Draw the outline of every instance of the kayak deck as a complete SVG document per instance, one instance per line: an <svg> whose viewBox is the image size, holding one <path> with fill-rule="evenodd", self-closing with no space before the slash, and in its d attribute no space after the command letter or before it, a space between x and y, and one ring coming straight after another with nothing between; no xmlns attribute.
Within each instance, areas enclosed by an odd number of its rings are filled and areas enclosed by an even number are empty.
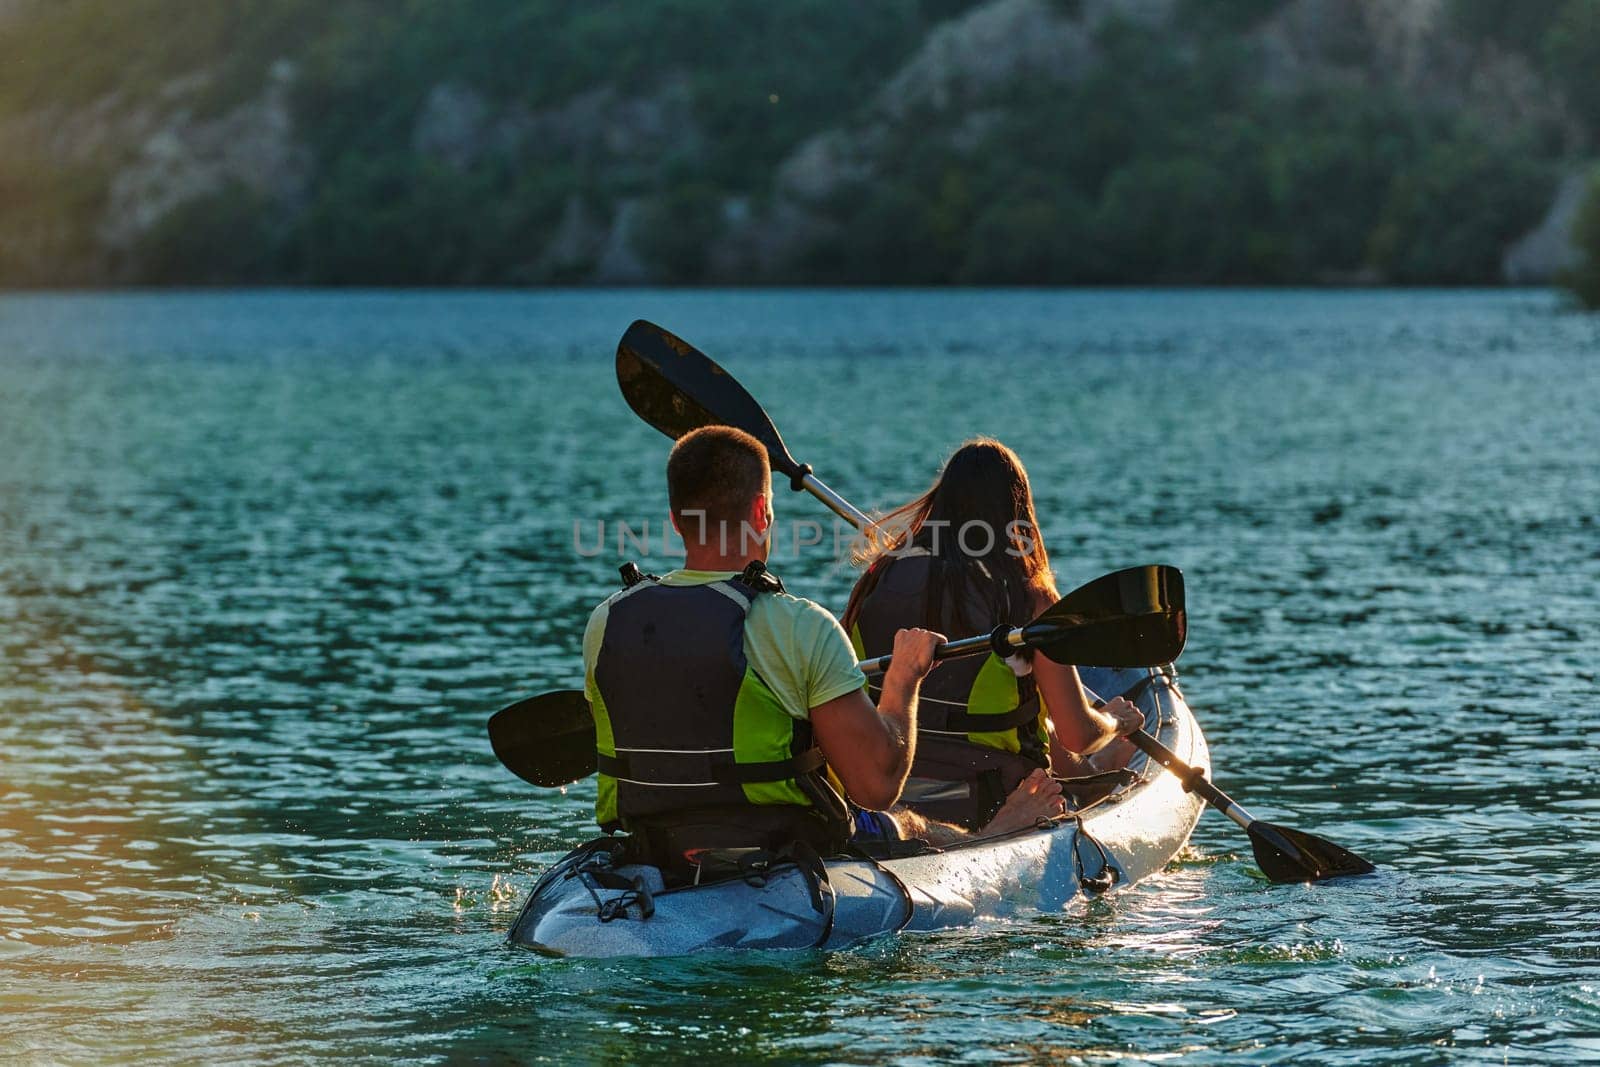
<svg viewBox="0 0 1600 1067"><path fill-rule="evenodd" d="M1101 801L1042 826L894 859L828 858L824 885L795 865L776 866L758 880L737 879L667 889L657 868L630 864L596 874L583 849L568 855L547 871L531 893L509 934L510 942L553 954L590 957L682 955L711 950L841 948L899 930L926 931L1026 913L1058 912L1080 898L1131 885L1165 866L1182 849L1203 808L1203 800L1184 791L1180 782L1137 754L1128 765L1138 778ZM1136 702L1146 714L1146 728L1188 762L1205 768L1209 762L1204 739L1171 675L1141 670L1085 669L1085 683L1098 692L1115 695L1139 684Z"/></svg>

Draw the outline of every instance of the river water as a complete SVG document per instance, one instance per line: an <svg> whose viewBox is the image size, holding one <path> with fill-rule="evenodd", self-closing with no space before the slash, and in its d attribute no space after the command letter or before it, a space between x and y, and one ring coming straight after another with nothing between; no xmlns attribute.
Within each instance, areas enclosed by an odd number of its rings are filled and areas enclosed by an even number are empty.
<svg viewBox="0 0 1600 1067"><path fill-rule="evenodd" d="M760 292L22 294L0 297L0 1059L10 1062L562 1061L1393 1063L1600 1061L1600 754L1595 652L1600 626L1600 319L1567 312L1550 292ZM615 523L648 524L659 556L666 440L634 419L617 394L610 353L629 320L661 321L725 363L765 404L798 456L859 506L884 507L917 493L964 435L997 433L1028 462L1062 588L1134 562L1176 563L1188 576L1191 640L1180 664L1223 785L1265 817L1319 832L1380 862L1378 877L1312 888L1265 884L1233 824L1208 814L1181 861L1147 883L1066 914L873 944L853 952L625 962L554 961L503 945L504 932L541 867L589 835L590 787L535 791L498 766L482 731L488 713L522 695L576 683L583 618L615 584ZM783 493L776 565L794 590L841 609L852 575L801 521L827 518L807 496Z"/></svg>

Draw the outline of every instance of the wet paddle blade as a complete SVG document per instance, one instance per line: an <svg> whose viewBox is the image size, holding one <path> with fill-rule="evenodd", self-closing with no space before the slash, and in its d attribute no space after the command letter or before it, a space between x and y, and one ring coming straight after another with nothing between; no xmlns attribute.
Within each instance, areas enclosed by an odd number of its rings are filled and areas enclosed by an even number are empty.
<svg viewBox="0 0 1600 1067"><path fill-rule="evenodd" d="M773 471L792 478L799 469L766 412L736 379L700 351L663 328L644 320L637 320L628 328L619 344L616 359L617 380L627 403L644 421L675 440L696 429L711 425L727 425L746 431L766 445Z"/></svg>
<svg viewBox="0 0 1600 1067"><path fill-rule="evenodd" d="M1055 662L1110 667L1142 667L1166 665L1176 660L1187 640L1183 576L1177 568L1163 565L1148 565L1116 571L1090 582L1068 594L1025 628L1027 642Z"/></svg>
<svg viewBox="0 0 1600 1067"><path fill-rule="evenodd" d="M575 689L542 694L506 707L493 715L488 724L488 733L495 754L506 767L519 777L537 786L558 787L584 778L596 771L596 738L593 720L584 693Z"/></svg>
<svg viewBox="0 0 1600 1067"><path fill-rule="evenodd" d="M1375 866L1361 857L1327 840L1312 834L1256 820L1248 829L1255 857L1263 872L1275 883L1301 883L1375 872Z"/></svg>

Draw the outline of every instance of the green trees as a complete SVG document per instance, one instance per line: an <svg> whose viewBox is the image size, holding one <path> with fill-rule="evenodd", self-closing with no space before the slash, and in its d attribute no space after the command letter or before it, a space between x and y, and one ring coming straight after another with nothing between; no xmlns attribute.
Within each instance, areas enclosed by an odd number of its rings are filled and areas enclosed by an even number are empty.
<svg viewBox="0 0 1600 1067"><path fill-rule="evenodd" d="M714 188L702 183L688 183L671 189L644 206L633 237L633 247L666 284L693 284L705 281L710 248L723 229L722 199Z"/></svg>
<svg viewBox="0 0 1600 1067"><path fill-rule="evenodd" d="M141 237L133 251L129 273L147 283L159 285L241 285L269 283L282 277L289 233L274 229L272 204L237 181L230 181L217 191L181 203Z"/></svg>
<svg viewBox="0 0 1600 1067"><path fill-rule="evenodd" d="M1584 255L1584 261L1564 280L1584 307L1600 310L1600 170L1590 178L1589 189L1574 225L1574 240Z"/></svg>
<svg viewBox="0 0 1600 1067"><path fill-rule="evenodd" d="M960 146L936 134L941 120L927 115L883 150L894 166L825 209L835 226L812 251L812 271L840 280L1000 284L1273 284L1381 279L1404 284L1494 284L1505 245L1536 223L1555 187L1555 158L1527 137L1502 133L1379 89L1329 85L1274 92L1250 82L1251 54L1227 37L1198 48L1160 33L1121 25L1100 42L1106 54L1101 67L1078 84L1030 87L995 101L1000 117L977 143Z"/></svg>
<svg viewBox="0 0 1600 1067"><path fill-rule="evenodd" d="M972 90L887 101L894 76L942 22L972 9L976 0L887 0L845 9L827 0L662 0L658 2L537 0L249 0L199 7L181 0L129 0L125 3L37 3L27 25L40 42L0 68L0 124L39 107L85 108L115 92L133 100L182 100L183 115L202 124L258 98L275 63L291 91L294 139L311 160L304 188L254 190L233 183L181 205L142 236L108 273L150 283L523 284L582 281L623 232L652 280L934 284L1271 284L1361 280L1406 283L1495 283L1504 245L1539 219L1568 154L1600 135L1600 0L1447 0L1450 26L1489 51L1523 53L1580 122L1551 134L1478 124L1450 93L1401 95L1369 77L1267 78L1268 52L1256 30L1285 7L1283 0L1183 0L1165 25L1102 21L1062 77L1036 74ZM109 149L68 174L17 148L0 171L0 281L61 279L106 253L93 246L116 172L140 149L89 123ZM840 129L847 147L821 201L785 202L778 169L809 136ZM918 61L925 73L945 62L935 46ZM1371 48L1349 19L1347 49ZM1341 53L1328 63L1371 63L1371 55ZM751 278L741 265L759 260L773 272ZM764 213L776 204L788 213L767 230ZM1056 9L1071 15L1089 7L1062 0Z"/></svg>
<svg viewBox="0 0 1600 1067"><path fill-rule="evenodd" d="M1395 176L1370 241L1370 258L1386 277L1404 284L1483 284L1498 280L1501 256L1507 244L1536 220L1547 205L1553 184L1549 168L1526 163L1520 155L1494 149L1473 138L1456 138L1429 145L1410 166Z"/></svg>
<svg viewBox="0 0 1600 1067"><path fill-rule="evenodd" d="M1566 97L1569 105L1586 124L1592 136L1600 133L1600 78L1595 77L1600 70L1600 0L1566 0L1553 17L1541 41L1543 64Z"/></svg>
<svg viewBox="0 0 1600 1067"><path fill-rule="evenodd" d="M1549 80L1587 127L1591 136L1600 135L1600 83L1594 75L1600 68L1600 0L1547 0L1533 4L1519 0L1450 0L1449 14L1453 23L1468 39L1522 55Z"/></svg>

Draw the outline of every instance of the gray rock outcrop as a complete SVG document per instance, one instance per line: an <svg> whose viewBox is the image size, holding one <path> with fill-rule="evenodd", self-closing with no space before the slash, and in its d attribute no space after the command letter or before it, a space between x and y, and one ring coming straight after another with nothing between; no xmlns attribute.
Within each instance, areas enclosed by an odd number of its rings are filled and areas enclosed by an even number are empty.
<svg viewBox="0 0 1600 1067"><path fill-rule="evenodd" d="M179 104L136 145L131 161L117 170L110 183L107 208L98 231L103 242L112 251L125 251L180 204L219 191L232 181L279 204L291 203L304 192L313 167L311 153L297 138L288 100L296 68L286 59L273 65L265 88L258 96L217 118L199 118L186 106ZM144 116L130 116L130 127L148 123Z"/></svg>
<svg viewBox="0 0 1600 1067"><path fill-rule="evenodd" d="M413 128L411 143L413 151L420 155L437 159L459 170L467 169L483 151L485 129L491 113L491 104L483 95L468 87L455 83L436 85L428 94Z"/></svg>
<svg viewBox="0 0 1600 1067"><path fill-rule="evenodd" d="M1521 285L1547 284L1555 280L1564 272L1576 268L1582 261L1584 254L1574 241L1574 223L1600 172L1600 168L1590 165L1569 174L1560 184L1550 208L1537 227L1516 241L1508 248L1502 261L1502 277L1507 283Z"/></svg>

